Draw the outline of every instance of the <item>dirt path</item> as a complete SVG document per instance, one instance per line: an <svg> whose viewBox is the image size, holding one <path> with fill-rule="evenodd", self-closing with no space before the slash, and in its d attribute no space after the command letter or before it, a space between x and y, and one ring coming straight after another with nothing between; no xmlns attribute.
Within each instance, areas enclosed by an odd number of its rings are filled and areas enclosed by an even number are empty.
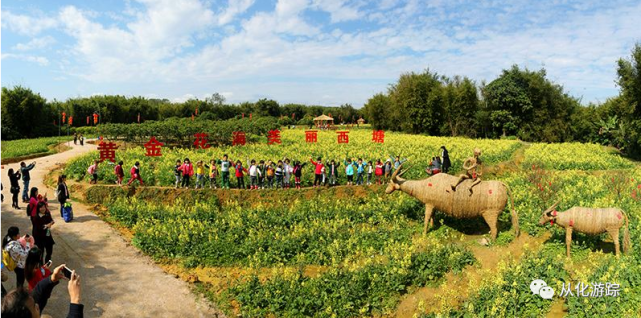
<svg viewBox="0 0 641 318"><path fill-rule="evenodd" d="M523 255L526 250L535 250L550 237L548 233L539 237L532 237L524 233L506 246L493 246L489 248L476 243L481 236L467 236L465 245L472 251L478 262L476 266L468 267L461 273L456 274L452 272L447 273L442 283L435 287L424 287L405 297L397 308L396 317L414 317L415 313L424 312L428 313L440 311L445 306L455 308L463 303L469 296L470 289L480 283L482 277L489 275L495 270L500 261L513 260L518 261Z"/></svg>
<svg viewBox="0 0 641 318"><path fill-rule="evenodd" d="M56 223L52 230L55 242L53 256L54 265L65 262L69 268L76 269L82 278L82 302L85 306L84 313L86 317L214 317L223 315L205 300L191 292L188 284L166 273L151 260L121 238L119 234L82 204L74 203L74 222L66 223L59 217L59 205L54 198L49 204ZM36 159L36 167L31 172L31 185L39 188L41 193L48 192L48 197L53 198L54 189L47 189L43 184L44 176L58 164L89 151L97 149L95 145L85 144L85 146L74 146L68 151ZM7 187L4 188L5 200L2 204L2 235L6 234L7 228L14 225L19 227L22 233L31 233L31 224L25 213L26 204L20 204L21 210L11 209L11 197ZM69 300L66 285L61 284L55 288L44 313L56 317L66 317ZM2 172L2 184L9 185L6 169L12 168L16 169L18 164L4 165ZM15 288L15 274L9 273L9 281L2 284L9 290Z"/></svg>

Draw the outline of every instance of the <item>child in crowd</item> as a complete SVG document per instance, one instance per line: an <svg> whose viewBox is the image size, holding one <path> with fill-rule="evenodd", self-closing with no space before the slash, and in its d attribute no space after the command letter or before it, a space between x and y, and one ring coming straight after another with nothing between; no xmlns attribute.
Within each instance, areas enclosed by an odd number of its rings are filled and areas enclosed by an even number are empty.
<svg viewBox="0 0 641 318"><path fill-rule="evenodd" d="M230 173L229 169L233 166L233 164L231 160L230 161L227 154L224 154L222 158L223 159L216 162L221 165L221 170L220 168L222 179L222 186L223 190L225 187L230 190Z"/></svg>
<svg viewBox="0 0 641 318"><path fill-rule="evenodd" d="M175 183L175 188L177 188L180 186L181 180L181 176L182 172L181 171L182 163L180 159L179 158L176 162L174 169Z"/></svg>
<svg viewBox="0 0 641 318"><path fill-rule="evenodd" d="M407 158L406 158L402 160L400 159L400 155L395 157L395 158L391 155L390 154L390 159L394 160L393 166L395 171L398 167L402 164L407 161Z"/></svg>
<svg viewBox="0 0 641 318"><path fill-rule="evenodd" d="M275 171L275 168L272 162L271 161L267 161L266 169L267 187L271 189L273 187Z"/></svg>
<svg viewBox="0 0 641 318"><path fill-rule="evenodd" d="M368 161L367 166L367 185L372 185L372 181L373 169L372 161Z"/></svg>
<svg viewBox="0 0 641 318"><path fill-rule="evenodd" d="M210 160L209 170L209 174L210 188L217 189L217 184L216 180L218 175L218 171L216 163L216 160L212 159L213 160Z"/></svg>
<svg viewBox="0 0 641 318"><path fill-rule="evenodd" d="M307 163L302 163L302 164L298 161L297 160L294 164L293 172L295 179L295 185L296 189L301 189L301 185L302 169L306 164Z"/></svg>
<svg viewBox="0 0 641 318"><path fill-rule="evenodd" d="M98 179L98 166L100 162L101 161L95 160L93 164L94 165L89 166L87 173L92 176L92 181L91 179L90 184L96 184Z"/></svg>
<svg viewBox="0 0 641 318"><path fill-rule="evenodd" d="M391 172L392 168L391 159L387 159L387 160L384 166L384 170L385 180L386 182L389 181L389 180L391 176Z"/></svg>
<svg viewBox="0 0 641 318"><path fill-rule="evenodd" d="M196 164L196 170L195 168L196 178L197 176L196 182L195 189L202 188L203 188L204 184L205 168L202 160L199 160Z"/></svg>
<svg viewBox="0 0 641 318"><path fill-rule="evenodd" d="M314 161L312 157L310 155L310 161L315 167L315 177L313 185L314 187L319 186L321 186L322 178L322 170L324 166L321 157L317 157L317 161Z"/></svg>
<svg viewBox="0 0 641 318"><path fill-rule="evenodd" d="M253 158L249 164L249 168L250 184L250 189L255 190L253 189L258 189L258 177L263 174L262 173L256 164L256 162Z"/></svg>
<svg viewBox="0 0 641 318"><path fill-rule="evenodd" d="M275 169L275 180L276 184L275 186L276 188L283 187L283 164L282 160L279 160L277 165Z"/></svg>
<svg viewBox="0 0 641 318"><path fill-rule="evenodd" d="M287 190L290 186L290 181L293 169L290 163L289 159L285 158L283 161L283 177L284 175L283 182L283 187Z"/></svg>
<svg viewBox="0 0 641 318"><path fill-rule="evenodd" d="M332 159L330 163L327 167L327 171L329 183L330 186L333 186L337 184L338 174L338 168L340 165L340 163L336 163L334 159Z"/></svg>
<svg viewBox="0 0 641 318"><path fill-rule="evenodd" d="M240 189L245 189L244 177L244 173L248 173L247 169L246 169L242 166L242 162L239 160L237 160L235 166L235 175L237 179L238 187Z"/></svg>
<svg viewBox="0 0 641 318"><path fill-rule="evenodd" d="M185 188L189 188L190 178L192 175L193 177L194 171L193 166L188 158L184 158L183 164L180 168L182 175L182 181L181 186Z"/></svg>
<svg viewBox="0 0 641 318"><path fill-rule="evenodd" d="M134 165L131 169L130 171L131 177L127 185L129 186L134 180L138 180L141 187L143 185L143 181L141 177L140 168L140 164L137 160Z"/></svg>
<svg viewBox="0 0 641 318"><path fill-rule="evenodd" d="M362 185L363 183L363 176L365 172L365 166L363 162L362 158L358 158L358 161L356 165L356 169L357 177L356 184L358 185Z"/></svg>
<svg viewBox="0 0 641 318"><path fill-rule="evenodd" d="M380 185L382 176L383 176L384 166L381 160L379 159L378 158L375 168L376 184Z"/></svg>
<svg viewBox="0 0 641 318"><path fill-rule="evenodd" d="M345 166L345 170L347 178L347 185L353 185L354 168L354 164L352 163L352 159L347 158L344 162Z"/></svg>
<svg viewBox="0 0 641 318"><path fill-rule="evenodd" d="M258 186L260 189L264 189L265 187L264 181L265 179L266 167L265 162L264 160L260 160L258 167L258 168L261 173L258 177Z"/></svg>
<svg viewBox="0 0 641 318"><path fill-rule="evenodd" d="M117 179L116 184L121 186L123 181L124 177L123 161L119 161L117 165L114 168L114 173Z"/></svg>

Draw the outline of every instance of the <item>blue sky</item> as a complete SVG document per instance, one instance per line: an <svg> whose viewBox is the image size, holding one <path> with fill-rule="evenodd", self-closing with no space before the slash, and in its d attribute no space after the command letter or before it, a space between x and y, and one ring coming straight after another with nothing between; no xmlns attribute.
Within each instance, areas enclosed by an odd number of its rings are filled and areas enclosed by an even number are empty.
<svg viewBox="0 0 641 318"><path fill-rule="evenodd" d="M2 4L2 86L23 85L50 99L64 100L71 97L111 94L165 98L174 101L205 97L217 92L233 103L269 98L285 103L336 105L348 103L360 108L374 93L383 92L405 72L419 72L427 68L440 74L468 76L479 83L492 81L504 69L516 63L534 70L545 66L549 78L586 103L603 101L619 92L615 84L617 58L629 56L634 43L641 41L638 18L641 14L641 1L522 1L360 0L348 1L326 0L169 0L85 1L5 0Z"/></svg>

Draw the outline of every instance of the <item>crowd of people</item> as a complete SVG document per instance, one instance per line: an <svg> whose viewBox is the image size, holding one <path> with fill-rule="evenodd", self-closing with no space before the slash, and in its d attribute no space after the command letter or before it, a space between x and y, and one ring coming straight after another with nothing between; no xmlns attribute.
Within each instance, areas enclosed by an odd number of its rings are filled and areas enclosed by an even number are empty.
<svg viewBox="0 0 641 318"><path fill-rule="evenodd" d="M25 214L30 219L32 227L31 235L27 234L21 235L19 227L13 226L9 227L2 241L2 282L8 279L6 272L14 271L16 278L16 288L8 293L2 285L2 317L39 317L51 296L54 287L58 285L61 279L69 279L68 290L71 300L68 317L83 317L83 306L80 301L80 276L63 264L53 268L52 254L55 242L52 233L52 229L56 223L51 215L47 194L42 195L36 187L29 188L30 176L29 171L35 167L35 162L28 165L22 162L19 170L8 169L8 175L11 183L12 207L17 210L21 209L19 205L18 196L20 189L19 179L23 180L23 203L27 203ZM57 199L60 203L61 209L69 198L69 193L66 183L66 176L62 175L58 179L58 186L56 190Z"/></svg>
<svg viewBox="0 0 641 318"><path fill-rule="evenodd" d="M360 158L331 159L323 161L321 157L313 158L309 156L309 162L302 162L285 158L278 160L259 160L251 159L244 162L240 160L233 160L226 153L219 159L212 159L207 162L199 160L194 163L188 158L176 160L173 170L175 188L189 188L193 185L195 189L201 189L207 187L214 189L220 188L225 189L235 188L240 189L253 189L292 188L301 189L303 170L307 164L311 164L314 175L313 187L328 186L334 186L339 184L340 176L344 171L347 185L365 185L382 184L388 181L393 171L406 161L399 156L390 156L385 162L381 159L367 160ZM429 176L442 172L448 172L451 165L447 149L442 145L440 156L433 157L426 170ZM143 186L143 182L140 172L140 163L136 161L130 170L131 177L127 183L129 185L136 180ZM90 183L96 183L98 179L98 172L100 161L95 160L87 170L88 175L92 176ZM119 161L114 168L117 185L123 185L124 175L123 161ZM232 184L231 177L235 177L235 184Z"/></svg>
<svg viewBox="0 0 641 318"><path fill-rule="evenodd" d="M384 162L381 159L366 161L361 158L346 158L342 160L333 159L324 161L321 157L313 158L309 156L309 162L303 162L286 158L278 160L259 160L251 159L246 161L246 165L240 160L232 161L226 153L221 159L213 159L206 163L200 160L193 164L188 157L183 160L177 160L173 171L175 178L175 187L189 188L195 175L194 189L204 188L208 184L210 188L218 188L229 189L233 187L230 179L232 172L236 182L235 187L239 189L251 189L292 188L301 189L303 170L310 163L314 174L313 187L328 186L336 186L339 182L339 171L345 171L348 185L364 185L381 184L389 178L393 168L396 168L406 160L399 157L391 157Z"/></svg>

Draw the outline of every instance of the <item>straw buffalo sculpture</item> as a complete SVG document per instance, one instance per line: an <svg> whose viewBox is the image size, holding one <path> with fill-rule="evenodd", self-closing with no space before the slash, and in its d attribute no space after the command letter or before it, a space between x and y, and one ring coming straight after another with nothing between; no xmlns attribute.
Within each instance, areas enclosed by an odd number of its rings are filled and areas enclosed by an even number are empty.
<svg viewBox="0 0 641 318"><path fill-rule="evenodd" d="M566 230L566 241L567 255L569 258L573 231L591 235L596 235L608 232L614 241L615 249L615 254L619 257L619 232L621 227L625 225L623 244L623 252L627 253L630 247L630 242L628 218L622 210L617 208L594 208L574 207L565 211L561 212L556 211L555 209L559 202L556 203L544 211L539 221L540 226L546 223L556 224L562 227Z"/></svg>
<svg viewBox="0 0 641 318"><path fill-rule="evenodd" d="M420 180L406 180L400 177L408 170L402 171L403 164L393 172L385 193L390 194L397 190L404 192L424 203L425 209L424 234L428 232L428 222L431 229L433 225L433 213L434 209L456 218L472 218L481 216L489 226L492 240L496 239L498 218L499 214L503 212L507 204L508 198L512 201L511 220L515 235L519 236L518 216L514 208L514 203L511 199L509 189L504 183L497 181L483 181L474 185L472 194L468 190L475 181L468 179L463 181L458 185L459 191L452 191L451 185L456 183L459 178L448 174L442 173Z"/></svg>

